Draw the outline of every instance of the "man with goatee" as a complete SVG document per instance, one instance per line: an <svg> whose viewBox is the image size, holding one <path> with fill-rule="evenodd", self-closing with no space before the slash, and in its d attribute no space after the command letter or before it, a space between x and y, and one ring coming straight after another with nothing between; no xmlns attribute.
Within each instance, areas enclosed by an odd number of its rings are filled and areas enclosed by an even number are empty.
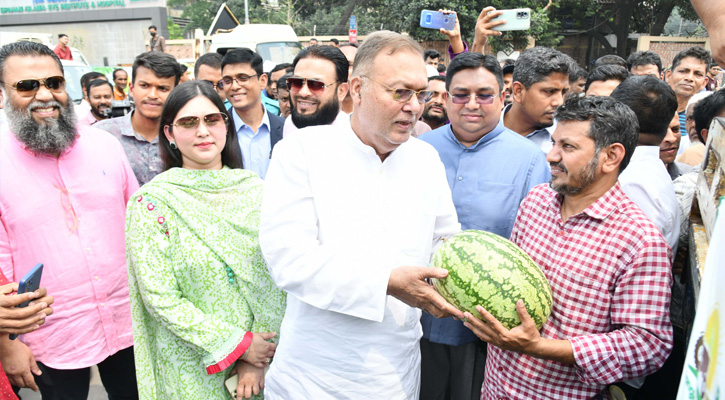
<svg viewBox="0 0 725 400"><path fill-rule="evenodd" d="M92 127L78 125L75 120L72 102L66 92L63 68L57 56L46 46L30 42L16 42L0 48L0 84L5 102L7 126L0 134L0 269L9 280L18 281L39 262L44 264L42 283L55 298L54 313L41 328L16 340L0 337L0 362L15 386L39 388L44 399L79 399L88 397L90 367L96 365L110 399L138 399L133 353L133 344L124 243L125 210L127 201L139 186L120 143L112 135Z"/></svg>

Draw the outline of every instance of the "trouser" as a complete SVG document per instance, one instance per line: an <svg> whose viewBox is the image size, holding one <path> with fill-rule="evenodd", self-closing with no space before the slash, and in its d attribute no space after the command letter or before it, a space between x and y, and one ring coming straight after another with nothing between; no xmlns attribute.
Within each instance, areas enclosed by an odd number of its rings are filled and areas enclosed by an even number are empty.
<svg viewBox="0 0 725 400"><path fill-rule="evenodd" d="M37 363L43 374L34 378L40 390L43 400L87 400L89 392L90 380L90 367L86 368L68 370L54 369L39 362ZM138 400L138 394L134 358L133 347L129 347L110 356L97 365L101 380L110 400Z"/></svg>
<svg viewBox="0 0 725 400"><path fill-rule="evenodd" d="M486 350L485 343L478 341L457 346L434 343L422 338L420 342L421 356L421 381L420 400L480 400L481 390L484 377L484 371L486 359Z"/></svg>

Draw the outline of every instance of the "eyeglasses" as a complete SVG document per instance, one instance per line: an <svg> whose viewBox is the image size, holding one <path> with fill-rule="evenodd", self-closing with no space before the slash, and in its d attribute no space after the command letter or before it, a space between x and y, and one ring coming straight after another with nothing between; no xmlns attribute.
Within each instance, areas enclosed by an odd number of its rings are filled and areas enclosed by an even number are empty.
<svg viewBox="0 0 725 400"><path fill-rule="evenodd" d="M62 92L65 88L65 80L63 76L54 76L43 79L27 79L18 81L15 85L9 86L25 97L31 97L40 87L42 83L48 90L55 92Z"/></svg>
<svg viewBox="0 0 725 400"><path fill-rule="evenodd" d="M209 80L202 80L202 82L204 82L208 84L213 88L215 89L217 88L217 84L216 84Z"/></svg>
<svg viewBox="0 0 725 400"><path fill-rule="evenodd" d="M208 114L202 117L194 116L190 116L179 118L172 126L178 127L182 134L185 133L189 133L197 129L202 119L207 129L217 131L226 130L229 119L226 113L214 113Z"/></svg>
<svg viewBox="0 0 725 400"><path fill-rule="evenodd" d="M240 85L244 84L250 81L251 78L259 76L259 74L249 75L239 74L233 77L224 77L216 84L222 89L227 86L231 87L234 81Z"/></svg>
<svg viewBox="0 0 725 400"><path fill-rule="evenodd" d="M322 81L314 79L300 78L293 78L287 78L287 84L290 91L300 91L304 85L308 85L307 86L310 92L316 92L318 93L324 91L324 89L330 86L333 86L336 82L330 84L326 84Z"/></svg>
<svg viewBox="0 0 725 400"><path fill-rule="evenodd" d="M483 105L493 104L496 95L490 94L475 94L476 104ZM465 104L469 103L471 98L471 94L465 93L467 94L455 94L448 92L448 93L452 98L452 102L455 104Z"/></svg>
<svg viewBox="0 0 725 400"><path fill-rule="evenodd" d="M417 97L417 101L421 104L426 103L432 96L432 91L426 90L422 90L416 91L411 89L401 88L393 88L381 82L375 80L367 76L360 76L368 79L385 87L392 92L393 100L400 102L408 102L414 95Z"/></svg>

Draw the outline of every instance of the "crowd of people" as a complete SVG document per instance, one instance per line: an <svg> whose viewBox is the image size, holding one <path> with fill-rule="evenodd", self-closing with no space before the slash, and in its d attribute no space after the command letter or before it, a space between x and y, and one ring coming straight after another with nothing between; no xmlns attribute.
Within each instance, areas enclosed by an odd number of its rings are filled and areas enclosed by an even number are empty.
<svg viewBox="0 0 725 400"><path fill-rule="evenodd" d="M149 50L136 57L130 74L117 68L110 83L100 72L83 75L84 102L76 104L67 96L62 63L68 41L53 49L28 41L0 47L0 82L5 116L0 126L0 291L15 294L20 279L38 262L45 264L40 290L0 298L0 399L16 399L19 388L39 389L44 399L86 399L91 367L96 365L109 399L225 399L232 398L303 399L605 399L625 392L628 399L670 398L679 378L659 373L667 363L681 333L675 319L680 271L676 256L686 252L687 218L712 119L725 116L725 91L719 90L719 69L707 50L696 46L679 52L668 69L652 51L598 58L589 72L556 48L532 47L513 60L499 60L483 51L500 12L486 6L478 17L472 46L462 40L459 24L446 35L450 62L406 36L388 31L372 32L360 46L347 43L315 44L301 50L293 60L265 71L262 57L249 48L206 54L196 61L191 82L177 60L163 52L164 38L153 36ZM523 324L508 331L482 306L478 316L454 308L428 282L446 277L447 270L426 266L437 244L463 229L485 230L511 239L539 265L550 283L553 299L552 315L538 331L521 299L514 304ZM133 101L132 111L112 117L113 101Z"/></svg>

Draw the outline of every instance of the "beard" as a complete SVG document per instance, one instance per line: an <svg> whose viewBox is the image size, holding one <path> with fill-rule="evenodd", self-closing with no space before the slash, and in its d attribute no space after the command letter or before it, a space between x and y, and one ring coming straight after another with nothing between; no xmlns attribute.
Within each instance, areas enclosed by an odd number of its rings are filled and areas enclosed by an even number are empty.
<svg viewBox="0 0 725 400"><path fill-rule="evenodd" d="M581 192L593 183L595 176L595 172L598 165L598 159L599 153L598 151L594 158L588 162L582 170L575 175L570 175L572 182L565 184L554 184L554 177L551 178L550 183L551 188L561 195L566 196L570 196L575 195ZM550 163L552 167L555 166L562 169L568 176L569 172L563 164L557 163Z"/></svg>
<svg viewBox="0 0 725 400"><path fill-rule="evenodd" d="M14 107L9 100L5 102L6 115L8 124L17 139L24 144L30 150L36 153L52 155L58 155L73 145L76 140L76 123L72 100L65 106L55 100L47 102L34 101L24 110ZM61 110L58 118L45 118L43 122L39 123L33 118L31 113L35 108L57 107Z"/></svg>
<svg viewBox="0 0 725 400"><path fill-rule="evenodd" d="M441 125L445 124L448 120L447 113L444 107L441 104L440 106L442 109L442 115L430 114L430 110L433 105L425 108L423 113L422 118L427 121L431 121L437 124Z"/></svg>
<svg viewBox="0 0 725 400"><path fill-rule="evenodd" d="M299 129L311 126L324 125L330 125L336 118L340 111L340 107L338 97L334 96L331 101L320 105L316 113L308 115L301 115L296 111L296 107L292 104L290 104L291 113L290 115L295 126Z"/></svg>

